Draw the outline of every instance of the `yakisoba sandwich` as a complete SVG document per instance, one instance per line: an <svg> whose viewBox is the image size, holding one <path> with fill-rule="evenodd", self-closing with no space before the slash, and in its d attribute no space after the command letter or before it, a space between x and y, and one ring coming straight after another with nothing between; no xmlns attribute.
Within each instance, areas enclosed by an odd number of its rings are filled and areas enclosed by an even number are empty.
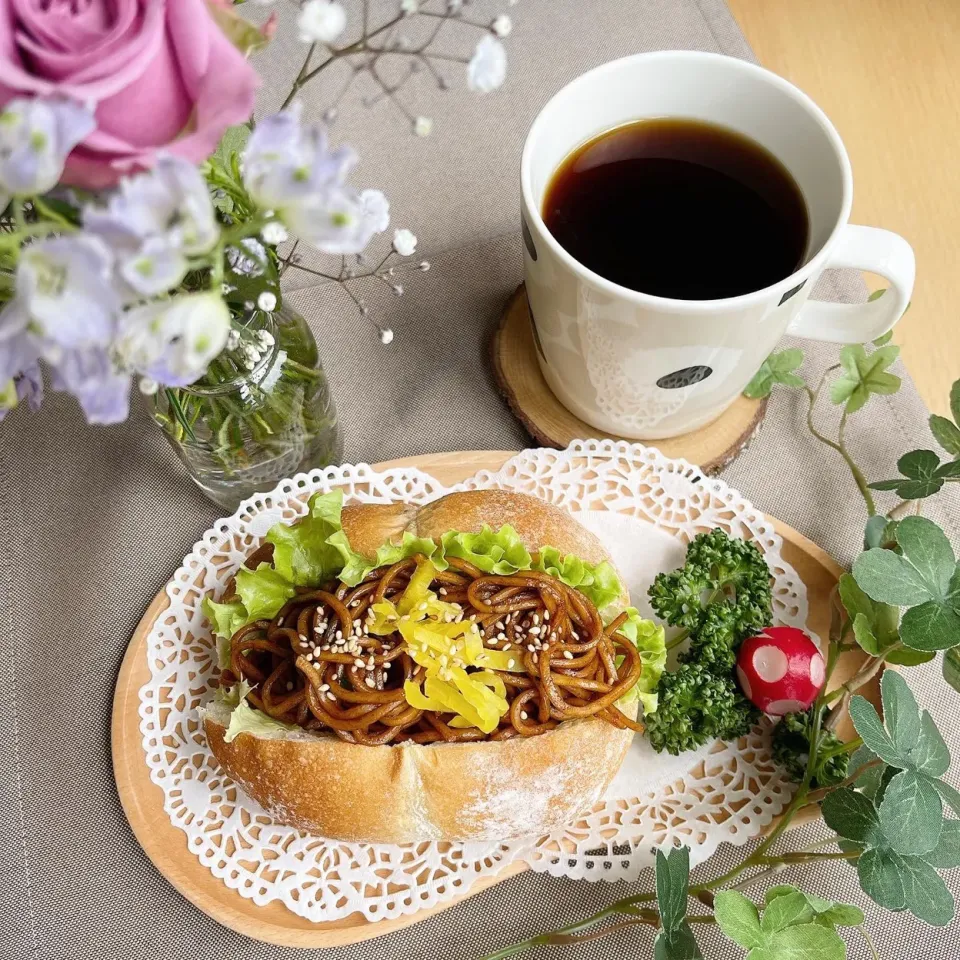
<svg viewBox="0 0 960 960"><path fill-rule="evenodd" d="M219 603L207 596L203 606L220 640L220 691L202 713L207 740L226 772L278 820L338 840L397 843L425 840L505 839L544 831L573 821L599 799L619 768L644 712L655 708L655 689L665 662L663 631L628 607L628 597L602 543L563 510L530 496L494 490L450 494L423 508L403 503L343 505L340 490L310 498L307 515L292 525L277 524L232 580Z"/></svg>

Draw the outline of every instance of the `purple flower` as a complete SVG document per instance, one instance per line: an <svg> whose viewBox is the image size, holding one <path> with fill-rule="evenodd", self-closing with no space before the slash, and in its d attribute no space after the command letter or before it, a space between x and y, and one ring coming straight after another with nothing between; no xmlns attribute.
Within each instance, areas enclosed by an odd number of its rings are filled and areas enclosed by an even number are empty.
<svg viewBox="0 0 960 960"><path fill-rule="evenodd" d="M45 193L53 188L61 178L67 156L77 144L93 131L96 125L92 110L65 99L15 99L7 103L0 116L0 189L5 195L0 200L5 207L11 195L26 196Z"/></svg>
<svg viewBox="0 0 960 960"><path fill-rule="evenodd" d="M293 234L311 243L324 253L355 254L363 249L374 234L385 229L389 222L389 207L381 192L371 190L360 192L346 183L347 175L356 162L356 155L347 147L330 150L323 127L301 125L299 107L295 105L290 109L267 118L257 125L247 144L243 161L244 183L259 206L273 211Z"/></svg>
<svg viewBox="0 0 960 960"><path fill-rule="evenodd" d="M88 206L84 212L84 227L102 239L114 255L122 282L120 288L125 301L132 302L167 292L180 284L188 269L188 257L208 253L217 243L219 231L206 183L196 168L186 160L172 156L162 156L152 171L122 181L119 190L111 196L106 207Z"/></svg>
<svg viewBox="0 0 960 960"><path fill-rule="evenodd" d="M69 392L77 398L89 423L100 424L115 424L125 420L129 412L130 375L116 369L107 351L103 349L94 348L83 350L72 350L64 352L52 370L51 385L54 390Z"/></svg>
<svg viewBox="0 0 960 960"><path fill-rule="evenodd" d="M43 356L55 363L60 350L106 345L114 334L119 303L111 282L112 257L101 242L94 237L69 235L36 241L23 249L16 274L16 300L27 316L25 330L43 344Z"/></svg>
<svg viewBox="0 0 960 960"><path fill-rule="evenodd" d="M33 363L11 380L7 381L7 387L0 391L0 421L14 407L22 402L26 401L32 410L37 410L42 405L44 390L42 374L38 363Z"/></svg>
<svg viewBox="0 0 960 960"><path fill-rule="evenodd" d="M15 297L0 313L0 384L14 378L36 400L40 383L36 365L39 358L51 365L53 389L73 392L91 423L115 423L127 417L130 376L116 367L111 357L120 305L111 283L111 256L98 239L81 235L39 240L24 248L17 268Z"/></svg>

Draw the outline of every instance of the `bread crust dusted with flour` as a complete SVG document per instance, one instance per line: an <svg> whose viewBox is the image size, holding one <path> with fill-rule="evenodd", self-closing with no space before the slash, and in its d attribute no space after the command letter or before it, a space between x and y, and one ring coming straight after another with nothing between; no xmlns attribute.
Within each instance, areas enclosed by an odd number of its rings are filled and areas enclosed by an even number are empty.
<svg viewBox="0 0 960 960"><path fill-rule="evenodd" d="M203 710L203 726L211 748L226 772L280 822L331 838L357 842L404 843L428 840L500 840L545 832L575 821L600 799L623 762L634 733L597 718L569 719L540 735L493 741L369 746L351 743L330 734L302 730L241 733L228 743L224 738L231 708L217 701ZM601 542L565 511L531 496L499 490L454 493L419 509L408 504L371 505L353 504L343 508L342 522L353 549L370 556L386 540L399 540L405 530L422 537L438 538L448 530L471 531L511 524L532 554L546 544L595 564L610 559Z"/></svg>

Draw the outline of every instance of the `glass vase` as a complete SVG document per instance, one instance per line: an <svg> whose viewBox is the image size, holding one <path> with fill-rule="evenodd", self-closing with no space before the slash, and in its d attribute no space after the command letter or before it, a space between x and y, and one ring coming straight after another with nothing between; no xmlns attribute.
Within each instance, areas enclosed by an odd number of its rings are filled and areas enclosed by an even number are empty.
<svg viewBox="0 0 960 960"><path fill-rule="evenodd" d="M342 443L334 401L320 362L316 340L302 316L285 306L274 313L255 311L236 317L229 347L214 360L202 380L184 388L160 388L153 398L153 415L195 482L211 500L231 511L253 493L272 489L279 482L295 473L341 461Z"/></svg>

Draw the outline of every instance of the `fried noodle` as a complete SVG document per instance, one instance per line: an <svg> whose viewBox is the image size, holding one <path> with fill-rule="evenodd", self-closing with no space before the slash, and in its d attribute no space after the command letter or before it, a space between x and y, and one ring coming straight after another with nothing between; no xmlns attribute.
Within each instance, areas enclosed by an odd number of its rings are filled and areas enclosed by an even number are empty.
<svg viewBox="0 0 960 960"><path fill-rule="evenodd" d="M595 605L579 591L544 573L529 571L506 576L489 575L464 560L449 557L449 569L436 573L431 585L444 601L460 606L456 618L475 620L487 649L511 651L517 671L494 671L503 682L509 706L495 730L488 734L475 727L450 726L453 714L413 708L404 697L404 681L423 682L426 669L413 659L400 632L374 636L366 630L371 605L386 600L397 602L423 557L412 557L374 571L355 588L334 582L323 589L302 589L270 620L258 620L239 629L231 639L231 664L220 680L225 685L244 679L251 687L248 702L274 719L314 731L330 730L345 741L362 744L461 742L537 736L568 720L597 716L615 726L641 731L644 727L620 711L616 704L637 682L643 669L637 647L618 631L627 617L624 613L605 627Z"/></svg>

